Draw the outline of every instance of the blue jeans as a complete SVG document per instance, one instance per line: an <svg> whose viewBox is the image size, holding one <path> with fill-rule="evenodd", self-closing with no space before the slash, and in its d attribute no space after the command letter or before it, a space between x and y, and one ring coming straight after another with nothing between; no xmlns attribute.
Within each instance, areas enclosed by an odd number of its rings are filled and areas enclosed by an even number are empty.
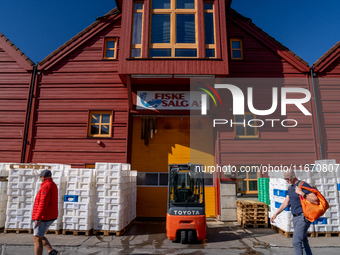
<svg viewBox="0 0 340 255"><path fill-rule="evenodd" d="M312 254L307 237L307 231L310 226L311 222L307 220L303 214L302 215L294 217L293 218L294 232L292 242L295 252L296 255L312 255Z"/></svg>

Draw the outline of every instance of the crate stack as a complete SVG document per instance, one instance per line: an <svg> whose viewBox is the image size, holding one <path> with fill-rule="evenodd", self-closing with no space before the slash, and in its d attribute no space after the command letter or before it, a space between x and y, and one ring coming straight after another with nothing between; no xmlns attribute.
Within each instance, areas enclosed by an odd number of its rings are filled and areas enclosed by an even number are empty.
<svg viewBox="0 0 340 255"><path fill-rule="evenodd" d="M94 169L77 169L69 168L65 170L66 176L66 189L64 199L63 233L63 234L67 234L70 230L75 235L79 232L84 232L86 236L90 234L93 228L93 221L94 199L94 189L95 185L94 178Z"/></svg>
<svg viewBox="0 0 340 255"><path fill-rule="evenodd" d="M27 164L10 164L9 169L9 173L7 189L8 200L7 205L6 216L5 229L5 233L12 230L17 230L17 234L21 230L29 230L29 234L32 229L31 219L35 192L36 177L39 166L35 165Z"/></svg>
<svg viewBox="0 0 340 255"><path fill-rule="evenodd" d="M270 203L269 184L270 179L268 178L258 178L258 201L266 203L269 207Z"/></svg>
<svg viewBox="0 0 340 255"><path fill-rule="evenodd" d="M236 200L237 210L238 221L244 229L245 228L249 227L258 228L267 228L268 226L268 212L267 205L266 203L250 200Z"/></svg>
<svg viewBox="0 0 340 255"><path fill-rule="evenodd" d="M66 184L65 169L67 169L71 167L70 165L56 164L42 164L46 167L50 168L52 175L53 182L57 185L58 189L58 217L51 225L48 229L50 231L55 231L56 234L59 234L62 228L63 228L62 223L64 211L63 209L64 203L64 197L66 189ZM40 188L41 184L41 182L39 178L37 178L36 188L35 191L35 195L37 194ZM39 173L42 171L41 169Z"/></svg>
<svg viewBox="0 0 340 255"><path fill-rule="evenodd" d="M298 179L307 183L314 188L319 190L328 202L330 207L323 216L311 224L310 228L308 230L311 234L311 236L319 236L321 235L328 236L332 233L340 233L339 192L337 183L340 177L336 171L321 171L317 169L312 170L303 170L295 171L295 174ZM291 185L286 182L283 178L283 172L279 175L269 172L270 180L269 186L270 191L271 209L269 214L270 218L278 209L285 198ZM294 230L290 206L285 211L281 212L272 224L284 232L284 236L290 237Z"/></svg>
<svg viewBox="0 0 340 255"><path fill-rule="evenodd" d="M104 232L104 236L110 233L115 233L118 235L136 218L136 181L137 171L130 171L130 165L121 163L96 163L96 204L94 214L94 229L95 233L100 232Z"/></svg>
<svg viewBox="0 0 340 255"><path fill-rule="evenodd" d="M9 173L8 168L8 164L4 163L0 163L0 229L3 229L5 226L6 217L7 199L8 201L7 191L8 175Z"/></svg>

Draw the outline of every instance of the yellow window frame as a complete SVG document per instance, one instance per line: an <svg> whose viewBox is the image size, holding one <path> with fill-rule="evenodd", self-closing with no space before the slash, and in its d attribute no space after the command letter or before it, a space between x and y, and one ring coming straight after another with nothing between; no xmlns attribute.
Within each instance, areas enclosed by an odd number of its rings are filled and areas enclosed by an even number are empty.
<svg viewBox="0 0 340 255"><path fill-rule="evenodd" d="M256 191L252 190L252 191L249 190L250 186L249 182L252 181L257 181L258 183L258 177L259 179L260 175L258 171L256 172L257 176L257 178L256 179L252 178L249 178L249 171L245 171L248 170L243 168L244 173L246 173L246 178L238 178L239 173L241 166L237 166L236 177L236 187L237 193L246 194L258 194L258 190L256 185ZM247 190L245 191L239 191L239 181L245 181L247 184ZM241 167L245 167L247 166L243 166Z"/></svg>
<svg viewBox="0 0 340 255"><path fill-rule="evenodd" d="M253 127L254 129L254 135L247 135L247 127L249 127L247 122L246 120L246 116L248 116L252 115L254 117L251 119L256 119L256 115L253 114L249 112L250 113L245 113L243 116L244 121L245 119L245 126L243 126L243 124L234 124L235 123L236 123L236 116L240 116L242 114L234 115L233 120L234 118L234 122L233 125L234 127L234 137L237 138L259 138L258 131L257 127ZM238 126L242 126L244 129L244 135L237 135L236 128ZM257 121L254 121L252 124L252 125L257 126Z"/></svg>
<svg viewBox="0 0 340 255"><path fill-rule="evenodd" d="M205 53L203 54L206 54L206 49L214 49L215 53L215 57L205 57L208 58L216 58L217 53L216 50L216 31L215 26L216 28L215 19L215 6L214 1L205 1L204 0L203 5L206 3L211 3L213 5L213 9L212 10L208 10L204 9L204 13L213 13L214 22L213 26L214 32L214 40L215 44L205 44ZM204 29L206 29L205 26ZM205 38L204 39L205 41Z"/></svg>
<svg viewBox="0 0 340 255"><path fill-rule="evenodd" d="M149 34L149 49L171 49L171 57L151 57L154 58L198 58L199 54L198 49L198 30L197 9L197 0L195 0L195 9L176 9L176 0L171 0L171 9L152 9L152 1L158 1L156 0L152 0L150 3L150 11ZM195 14L195 44L183 43L176 43L176 14ZM151 43L152 18L152 14L170 14L170 43ZM175 49L197 49L197 57L175 57Z"/></svg>
<svg viewBox="0 0 340 255"><path fill-rule="evenodd" d="M134 18L134 13L142 13L142 24L143 24L144 20L144 2L142 1L134 1L133 4L133 16ZM132 55L132 50L135 49L140 49L140 57L132 57L135 58L141 58L142 56L142 50L143 34L143 29L144 31L143 27L145 27L142 25L141 38L141 44L132 44L131 42L131 57ZM134 4L137 3L143 4L143 9L139 9L137 10L134 8ZM133 28L131 32L133 33Z"/></svg>
<svg viewBox="0 0 340 255"><path fill-rule="evenodd" d="M111 137L112 133L112 111L90 111L89 114L89 118L88 133L88 137ZM102 123L102 115L104 114L109 114L110 116L110 123ZM98 123L92 123L92 115L94 115L95 114L100 114L100 119ZM109 126L109 134L101 134L101 127L105 125L105 126ZM93 126L98 126L99 130L99 134L91 134L91 127Z"/></svg>
<svg viewBox="0 0 340 255"><path fill-rule="evenodd" d="M105 38L104 45L104 54L103 59L117 59L117 38ZM114 50L114 57L106 57L108 49L109 50ZM113 48L108 48L107 45L108 42L112 42L113 40L115 43L115 47Z"/></svg>
<svg viewBox="0 0 340 255"><path fill-rule="evenodd" d="M236 60L243 60L243 43L242 39L238 38L231 38L230 41L231 58L231 59ZM239 58L233 57L233 52L236 51L240 51L241 55L241 57ZM232 43L233 42L240 42L240 48L233 48Z"/></svg>

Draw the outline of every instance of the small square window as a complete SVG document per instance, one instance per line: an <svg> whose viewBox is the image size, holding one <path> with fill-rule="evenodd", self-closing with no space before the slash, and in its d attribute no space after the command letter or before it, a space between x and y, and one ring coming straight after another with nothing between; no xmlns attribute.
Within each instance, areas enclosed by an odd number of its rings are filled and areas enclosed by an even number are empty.
<svg viewBox="0 0 340 255"><path fill-rule="evenodd" d="M255 127L259 125L256 120L256 116L250 113L245 113L245 115L235 115L234 118L234 124L233 122L234 129L234 133L236 138L258 138L257 127Z"/></svg>
<svg viewBox="0 0 340 255"><path fill-rule="evenodd" d="M88 137L111 137L112 129L112 112L106 111L90 111L89 115L89 124Z"/></svg>
<svg viewBox="0 0 340 255"><path fill-rule="evenodd" d="M238 60L243 60L243 50L242 41L241 39L237 39L233 38L234 39L230 39L230 45L231 55L231 59Z"/></svg>
<svg viewBox="0 0 340 255"><path fill-rule="evenodd" d="M116 59L117 57L117 43L116 38L107 38L105 39L104 50L104 59Z"/></svg>

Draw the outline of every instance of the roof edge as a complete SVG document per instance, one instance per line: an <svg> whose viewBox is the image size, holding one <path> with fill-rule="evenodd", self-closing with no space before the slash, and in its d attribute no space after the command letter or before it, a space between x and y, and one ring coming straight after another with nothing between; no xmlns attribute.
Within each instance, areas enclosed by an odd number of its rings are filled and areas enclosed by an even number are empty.
<svg viewBox="0 0 340 255"><path fill-rule="evenodd" d="M104 18L107 18L112 16L113 15L119 15L117 6L115 8L108 13L103 16L99 18L93 23L80 32L65 43L55 50L50 54L43 59L42 61L38 62L38 64L41 68L44 65L55 56L60 52L63 50L72 43L89 31L100 23L101 23Z"/></svg>
<svg viewBox="0 0 340 255"><path fill-rule="evenodd" d="M309 63L304 60L288 48L264 31L253 23L251 19L246 17L242 15L233 9L231 7L229 10L229 14L233 15L237 18L243 19L246 22L254 28L259 32L277 45L286 51L293 57L305 66L309 68Z"/></svg>
<svg viewBox="0 0 340 255"><path fill-rule="evenodd" d="M1 33L0 32L0 37L3 41L6 44L3 46L8 45L20 58L25 62L21 63L23 64L25 69L31 69L26 65L28 64L30 68L36 64L28 57L13 43L6 37ZM20 60L19 59L15 59L18 60L20 63Z"/></svg>
<svg viewBox="0 0 340 255"><path fill-rule="evenodd" d="M326 52L312 65L316 67L320 66L321 68L322 64L326 64L325 65L327 64L325 63L330 56L340 47L340 41L338 42Z"/></svg>

